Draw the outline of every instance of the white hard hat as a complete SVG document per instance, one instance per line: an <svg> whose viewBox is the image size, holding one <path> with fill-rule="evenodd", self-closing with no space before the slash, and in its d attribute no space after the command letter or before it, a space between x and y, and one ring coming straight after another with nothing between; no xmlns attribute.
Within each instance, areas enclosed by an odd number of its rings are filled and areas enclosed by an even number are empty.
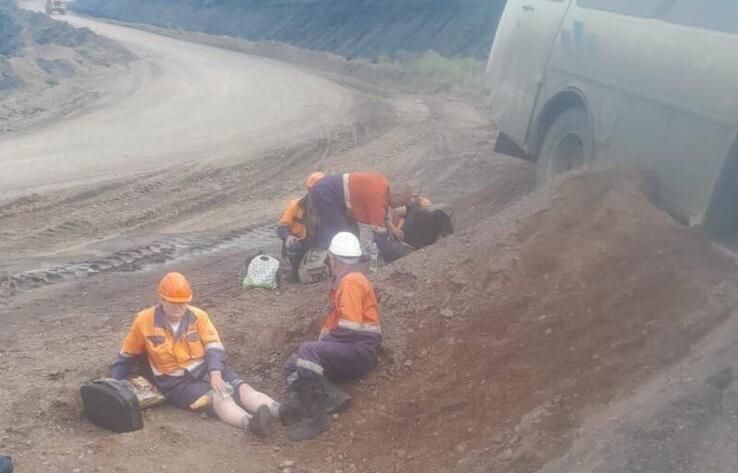
<svg viewBox="0 0 738 473"><path fill-rule="evenodd" d="M359 258L362 254L359 240L355 235L349 232L340 232L333 237L330 245L329 250L333 255L346 258Z"/></svg>

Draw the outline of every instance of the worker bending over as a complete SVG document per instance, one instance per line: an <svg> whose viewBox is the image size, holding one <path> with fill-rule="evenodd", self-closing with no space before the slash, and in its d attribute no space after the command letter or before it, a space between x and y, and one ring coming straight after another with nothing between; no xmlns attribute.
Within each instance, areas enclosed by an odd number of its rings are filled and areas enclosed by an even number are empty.
<svg viewBox="0 0 738 473"><path fill-rule="evenodd" d="M312 204L310 192L314 187L325 175L321 172L314 172L306 179L307 194L300 199L291 200L281 216L276 232L283 243L282 248L282 256L289 259L291 268L290 281L295 283L298 279L298 272L301 261L307 251L314 246L314 242L317 236L317 219Z"/></svg>
<svg viewBox="0 0 738 473"><path fill-rule="evenodd" d="M180 273L173 272L165 275L158 286L159 304L139 312L123 342L121 351L111 371L114 379L125 379L138 359L145 354L153 373L154 383L164 396L177 407L194 410L211 405L220 419L239 428L248 429L259 437L265 437L272 432L272 418L278 416L279 404L266 395L255 390L241 379L225 362L226 355L220 338L207 313L189 304L192 299L192 290L186 278Z"/></svg>
<svg viewBox="0 0 738 473"><path fill-rule="evenodd" d="M375 234L386 235L378 241L380 253L387 235L402 241L402 231L392 223L391 209L405 206L411 203L413 197L417 192L413 185L406 183L391 184L385 176L377 173L347 173L347 174L328 176L322 179L312 191L313 202L320 221L319 230L318 246L327 249L332 239L338 232L349 232L359 237L358 223L372 225Z"/></svg>

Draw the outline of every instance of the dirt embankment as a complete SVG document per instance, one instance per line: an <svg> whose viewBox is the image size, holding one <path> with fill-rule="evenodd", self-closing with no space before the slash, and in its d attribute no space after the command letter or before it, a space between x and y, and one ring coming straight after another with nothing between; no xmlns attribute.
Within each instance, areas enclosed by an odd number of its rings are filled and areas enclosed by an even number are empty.
<svg viewBox="0 0 738 473"><path fill-rule="evenodd" d="M433 50L445 56L467 56L481 58L487 57L498 19L505 2L501 0L377 0L370 2L356 0L332 1L334 0L265 2L257 0L216 2L201 0L182 2L174 0L77 0L71 7L82 13L124 21L151 24L162 27L241 37L251 40L271 40L289 43L307 49L330 51L350 58L357 57L376 58L382 56L393 56L399 51L420 51Z"/></svg>
<svg viewBox="0 0 738 473"><path fill-rule="evenodd" d="M19 9L12 0L3 0L0 4L0 136L78 111L105 93L105 83L126 72L126 65L134 58L127 50L113 42L98 36L88 29L77 29L61 21L56 21L44 14Z"/></svg>
<svg viewBox="0 0 738 473"><path fill-rule="evenodd" d="M738 292L735 264L719 256L699 233L676 223L646 200L639 176L617 173L572 177L555 193L541 190L521 199L510 199L510 188L529 182L518 170L509 167L492 187L455 200L460 230L453 237L380 270L374 279L381 298L385 344L378 370L362 382L348 385L356 404L337 418L329 432L314 441L292 445L280 432L267 444L249 444L241 456L242 437L223 434L223 425L165 407L146 414L146 429L122 436L101 432L77 417L77 385L84 379L105 374L106 357L127 327L126 307L144 305L149 297L132 291L155 284L158 272L141 273L136 279L116 273L59 287L41 297L19 294L9 328L9 350L0 362L12 384L26 378L27 369L35 376L3 415L15 426L5 430L4 444L20 452L27 463L41 467L42 461L124 472L140 470L164 455L170 465L208 465L217 459L226 470L272 471L286 460L295 461L292 472L535 472L571 449L582 427L639 391L641 387L705 345L732 320ZM214 315L235 367L253 383L278 396L282 391L281 364L301 340L313 336L326 301L322 286L290 286L281 294L239 291L239 252L177 264L177 268L193 275L199 303ZM636 437L661 448L669 439L641 425ZM54 315L37 314L31 323L30 314L60 297L65 301ZM48 337L22 343L34 328L47 327ZM701 384L717 374L710 368L693 374ZM180 458L173 453L184 443L192 453ZM57 353L53 361L44 360L42 346ZM27 456L38 447L47 452L36 461ZM687 421L673 426L676 432L693 426ZM719 408L722 398L710 399L709 408ZM694 416L701 419L703 404L696 404ZM219 441L199 444L199 435ZM619 460L617 451L608 453L611 463ZM671 386L669 395L678 395L681 386ZM449 195L437 180L437 193ZM80 323L87 327L80 340Z"/></svg>
<svg viewBox="0 0 738 473"><path fill-rule="evenodd" d="M464 221L463 231L440 244L383 269L375 281L381 293L386 341L381 367L375 375L352 388L358 405L341 417L330 433L305 449L315 471L334 471L534 472L567 451L577 437L579 428L594 414L639 390L640 386L689 355L698 344L705 344L729 321L738 299L735 265L719 256L699 233L679 225L647 202L638 176L606 173L572 178L562 186L549 208L544 195L534 194L490 218L490 207L478 208L479 195L456 202ZM652 427L640 424L634 435L663 450L672 451L665 428L646 436ZM673 424L673 434L696 426L705 403L696 405L689 417ZM681 441L679 450L692 448L696 452L681 452L682 457L700 458L699 445L689 446ZM608 451L608 464L629 464L621 453ZM719 375L716 371L697 372L697 384ZM488 203L498 202L499 190L491 187L486 194ZM670 464L664 455L643 465ZM720 409L720 397L708 407ZM649 452L649 446L639 445L639 452Z"/></svg>

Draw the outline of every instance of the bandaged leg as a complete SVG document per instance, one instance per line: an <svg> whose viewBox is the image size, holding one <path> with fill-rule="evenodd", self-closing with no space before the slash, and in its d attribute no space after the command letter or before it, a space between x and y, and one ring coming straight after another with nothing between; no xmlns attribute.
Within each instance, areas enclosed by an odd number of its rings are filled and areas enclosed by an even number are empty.
<svg viewBox="0 0 738 473"><path fill-rule="evenodd" d="M241 403L249 413L255 413L258 408L263 405L268 407L273 417L278 417L279 404L269 396L256 390L246 383L242 383L238 389L239 396Z"/></svg>
<svg viewBox="0 0 738 473"><path fill-rule="evenodd" d="M251 417L246 411L237 405L234 399L230 396L224 396L220 394L215 394L213 401L213 407L219 419L231 425L241 428L246 426Z"/></svg>

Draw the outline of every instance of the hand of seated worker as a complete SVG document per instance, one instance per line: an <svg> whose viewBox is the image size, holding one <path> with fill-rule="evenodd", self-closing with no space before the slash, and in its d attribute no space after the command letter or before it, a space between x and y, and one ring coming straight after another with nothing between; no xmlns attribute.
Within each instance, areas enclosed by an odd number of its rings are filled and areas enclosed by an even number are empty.
<svg viewBox="0 0 738 473"><path fill-rule="evenodd" d="M210 384L214 391L218 392L222 392L225 390L226 384L222 377L221 371L210 371Z"/></svg>
<svg viewBox="0 0 738 473"><path fill-rule="evenodd" d="M286 247L289 248L293 246L295 244L299 242L299 239L296 237L292 235L291 235L287 237L285 243Z"/></svg>

